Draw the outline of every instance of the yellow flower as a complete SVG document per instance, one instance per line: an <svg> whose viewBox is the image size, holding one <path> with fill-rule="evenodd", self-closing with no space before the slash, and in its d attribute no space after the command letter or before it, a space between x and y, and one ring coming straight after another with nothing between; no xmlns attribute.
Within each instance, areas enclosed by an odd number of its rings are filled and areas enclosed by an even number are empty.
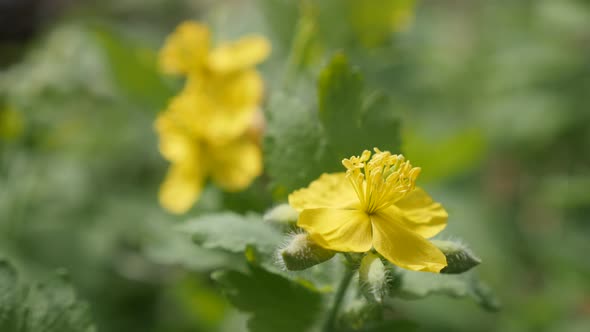
<svg viewBox="0 0 590 332"><path fill-rule="evenodd" d="M207 27L196 22L189 21L181 24L168 38L160 54L160 62L163 71L170 74L183 74L189 76L185 90L190 92L186 94L195 100L191 103L184 103L194 112L198 112L200 121L193 125L198 126L202 136L214 143L223 143L242 135L249 127L261 101L264 89L263 82L258 72L254 69L255 65L263 61L270 54L270 43L264 38L260 36L246 36L234 42L223 43L212 50L210 46L210 33Z"/></svg>
<svg viewBox="0 0 590 332"><path fill-rule="evenodd" d="M194 21L188 21L180 24L177 28L168 38L160 54L160 61L164 72L172 74L222 74L238 71L252 67L261 62L269 55L271 46L267 40L260 36L246 36L234 42L226 42L211 50L210 45L210 32L206 26Z"/></svg>
<svg viewBox="0 0 590 332"><path fill-rule="evenodd" d="M259 146L254 142L244 137L240 137L220 144L214 144L200 136L198 131L190 125L193 120L190 116L187 116L174 107L176 99L169 109L160 114L156 122L156 126L160 139L159 149L162 155L172 163L165 180L161 186L159 196L160 204L171 212L179 214L186 212L199 198L207 178L211 177L218 186L228 191L238 191L247 187L262 172L262 158Z"/></svg>
<svg viewBox="0 0 590 332"><path fill-rule="evenodd" d="M323 174L320 178L311 183L309 187L295 191L289 197L289 204L301 213L297 225L309 233L313 241L327 249L343 252L367 252L373 248L389 261L403 268L418 271L438 272L448 264L443 253L426 239L434 236L445 228L448 215L441 205L433 201L425 191L414 185L421 168L414 167L400 155L395 155L375 149L375 154L365 150L361 156L343 160L343 164L347 169L346 173Z"/></svg>
<svg viewBox="0 0 590 332"><path fill-rule="evenodd" d="M262 171L262 160L260 148L251 137L249 130L257 121L256 117L263 94L263 80L253 66L264 60L270 52L270 44L265 38L258 36L248 36L231 43L223 43L212 50L209 28L196 22L184 22L169 36L160 54L161 67L165 73L187 75L185 89L169 103L168 109L157 118L156 126L160 139L160 153L172 163L168 174L160 189L159 200L164 207L174 213L185 213L199 198L205 182L210 177L219 186L228 191L237 191L246 188Z"/></svg>

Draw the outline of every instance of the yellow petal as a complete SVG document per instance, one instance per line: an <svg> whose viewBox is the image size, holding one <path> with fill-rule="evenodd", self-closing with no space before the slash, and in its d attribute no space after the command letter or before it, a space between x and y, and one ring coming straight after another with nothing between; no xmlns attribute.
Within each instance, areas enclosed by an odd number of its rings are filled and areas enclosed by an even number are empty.
<svg viewBox="0 0 590 332"><path fill-rule="evenodd" d="M398 266L411 270L417 271L438 272L447 265L446 258L440 250L424 238L418 234L413 232L405 227L402 221L393 218L389 215L384 215L379 212L370 216L373 229L373 246L379 253L392 263Z"/></svg>
<svg viewBox="0 0 590 332"><path fill-rule="evenodd" d="M186 162L172 164L165 179L160 188L159 196L160 204L169 211L176 214L186 213L199 198L202 191L204 181L203 172L200 165L194 162Z"/></svg>
<svg viewBox="0 0 590 332"><path fill-rule="evenodd" d="M228 191L237 191L242 190L249 186L255 178L261 174L262 170L262 157L260 149L256 144L247 140L237 140L228 144L217 147L213 147L208 156L213 166L211 169L211 174L216 184Z"/></svg>
<svg viewBox="0 0 590 332"><path fill-rule="evenodd" d="M199 122L195 123L200 125L200 135L214 145L221 145L240 137L245 133L250 126L254 123L254 119L257 109L256 107L247 107L231 110L224 109L222 105L210 101L202 113Z"/></svg>
<svg viewBox="0 0 590 332"><path fill-rule="evenodd" d="M168 161L179 162L185 161L193 157L196 142L179 128L175 124L169 112L163 112L158 117L156 121L156 129L159 135L159 151Z"/></svg>
<svg viewBox="0 0 590 332"><path fill-rule="evenodd" d="M200 71L206 60L209 51L210 35L208 28L205 26L196 22L188 21L179 25L173 33L169 35L160 53L160 64L163 71L170 74L185 74L189 72Z"/></svg>
<svg viewBox="0 0 590 332"><path fill-rule="evenodd" d="M208 62L209 66L212 71L225 73L248 68L253 66L261 62L269 56L271 50L271 46L269 42L266 38L259 36L246 36L235 42L225 43L216 48L210 53Z"/></svg>
<svg viewBox="0 0 590 332"><path fill-rule="evenodd" d="M190 76L182 95L174 99L181 99L170 106L178 109L178 113L182 113L187 126L199 136L216 145L224 144L243 135L253 123L263 91L262 81L256 71L245 71L234 74L215 77L210 75L200 77Z"/></svg>
<svg viewBox="0 0 590 332"><path fill-rule="evenodd" d="M192 138L197 139L201 138L203 135L203 128L206 127L206 121L204 118L208 113L211 108L208 98L204 97L200 91L185 88L181 93L173 98L169 105L167 111L169 120L176 128Z"/></svg>
<svg viewBox="0 0 590 332"><path fill-rule="evenodd" d="M405 227L414 232L419 234L423 237L430 238L442 231L447 225L448 214L440 203L434 202L430 196L421 188L416 188L405 197L394 205L380 211L381 214L387 215L391 218L399 219L403 223Z"/></svg>
<svg viewBox="0 0 590 332"><path fill-rule="evenodd" d="M360 203L354 189L344 173L327 173L321 175L318 179L314 181L306 188L300 189L290 194L288 198L290 205L295 209L300 212L305 209L326 208L337 208L354 207Z"/></svg>
<svg viewBox="0 0 590 332"><path fill-rule="evenodd" d="M172 101L168 107L168 111L173 122L188 135L200 140L207 140L209 143L217 145L224 144L235 139L244 134L249 126L253 121L257 108L231 109L227 108L223 102L208 94L193 83L197 80L190 80L185 89L177 96Z"/></svg>
<svg viewBox="0 0 590 332"><path fill-rule="evenodd" d="M217 75L212 78L206 88L208 93L221 103L230 108L237 108L257 106L261 101L263 95L264 87L263 81L259 73L255 69L238 71L228 75Z"/></svg>
<svg viewBox="0 0 590 332"><path fill-rule="evenodd" d="M342 209L318 208L316 209L307 209L300 213L297 225L307 231L310 235L311 239L321 246L327 249L344 252L365 252L370 250L372 246L371 235L371 224L368 215L360 210L350 209Z"/></svg>

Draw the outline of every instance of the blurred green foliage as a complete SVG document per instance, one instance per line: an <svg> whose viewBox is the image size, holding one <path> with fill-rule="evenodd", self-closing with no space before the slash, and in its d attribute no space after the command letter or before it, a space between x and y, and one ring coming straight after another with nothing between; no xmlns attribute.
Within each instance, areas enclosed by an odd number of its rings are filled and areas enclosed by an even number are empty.
<svg viewBox="0 0 590 332"><path fill-rule="evenodd" d="M22 284L14 267L5 261L0 261L0 290L3 294L0 298L0 328L4 331L21 331L25 332L50 331L70 331L91 332L96 331L87 304L77 299L76 295L64 276L55 276L45 282L30 284Z"/></svg>
<svg viewBox="0 0 590 332"><path fill-rule="evenodd" d="M590 263L589 259L590 167L590 3L582 0L488 1L373 0L369 1L301 1L289 0L221 1L110 1L73 3L31 39L19 46L22 57L15 62L12 53L0 53L0 83L0 258L9 260L0 267L0 327L11 296L23 285L50 284L33 290L16 308L29 305L68 306L66 311L49 311L31 325L59 314L64 324L87 326L87 307L98 331L126 332L243 331L248 325L257 331L302 330L324 309L317 295L334 292L333 276L340 272L337 258L302 273L288 273L275 266L271 252L246 236L250 226L274 234L280 230L270 224L242 225L271 206L270 190L278 203L292 190L307 184L323 172L340 170L339 157L375 146L404 154L423 170L419 184L428 188L450 213L448 232L468 241L484 263L464 277L447 276L433 281L417 278L398 291L418 297L433 295L420 301L391 300L386 323L364 324L375 315L354 310L355 298L344 311L357 312L360 318L343 324L350 327L366 325L364 331L410 330L417 325L420 331L585 331L590 324ZM158 154L152 120L182 84L157 73L156 54L166 35L184 18L208 21L219 40L251 33L262 33L273 40L273 57L261 67L267 85L265 154L266 174L245 193L229 195L209 186L187 222L167 214L157 205L157 189L167 167ZM490 314L467 300L450 299L436 294L472 297L489 307L487 288L473 281L472 274L479 274L496 291L504 309ZM226 209L237 212L218 225L214 221ZM54 273L63 267L69 272L72 286ZM278 292L274 296L298 299L287 303L265 293L268 288ZM289 312L297 320L279 321L279 312ZM58 331L85 330L74 325L66 325ZM248 218L236 214L251 211ZM247 313L238 313L230 304Z"/></svg>
<svg viewBox="0 0 590 332"><path fill-rule="evenodd" d="M299 284L293 284L286 279L255 266L250 266L248 274L235 271L216 271L212 276L221 286L231 302L239 309L253 314L248 323L248 328L253 331L269 332L274 331L281 331L292 332L308 330L320 312L321 298L318 293Z"/></svg>

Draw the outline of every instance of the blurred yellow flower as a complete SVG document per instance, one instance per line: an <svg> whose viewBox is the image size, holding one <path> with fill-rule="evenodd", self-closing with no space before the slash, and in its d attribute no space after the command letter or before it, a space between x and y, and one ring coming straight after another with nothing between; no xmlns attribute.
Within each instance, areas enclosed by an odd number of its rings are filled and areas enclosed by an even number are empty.
<svg viewBox="0 0 590 332"><path fill-rule="evenodd" d="M3 107L0 104L0 139L11 140L16 138L20 136L24 129L24 123L22 115L20 113L10 106Z"/></svg>
<svg viewBox="0 0 590 332"><path fill-rule="evenodd" d="M159 148L161 153L171 164L169 171L160 189L159 198L161 205L171 212L179 214L186 212L199 198L207 178L211 177L218 186L227 191L238 191L247 187L262 171L262 158L259 146L253 141L245 137L240 137L218 144L214 144L200 136L198 130L192 127L193 119L184 115L179 109L174 107L175 101L168 110L160 114L156 122L156 129L160 138Z"/></svg>
<svg viewBox="0 0 590 332"><path fill-rule="evenodd" d="M270 44L265 38L258 36L246 36L235 42L223 43L212 50L209 29L200 23L191 21L180 24L168 38L160 54L160 64L165 73L187 75L187 80L183 91L170 102L167 110L160 114L156 122L156 128L160 138L160 153L172 163L167 176L160 189L159 200L164 207L174 213L185 213L199 198L206 179L211 177L215 183L225 190L234 191L245 189L262 171L262 158L260 148L251 136L251 129L260 122L257 118L264 88L262 78L253 66L265 60L270 51Z"/></svg>
<svg viewBox="0 0 590 332"><path fill-rule="evenodd" d="M164 72L171 74L195 74L199 75L216 74L225 74L250 68L263 61L269 55L271 48L270 43L264 37L252 35L243 37L236 42L225 42L213 49L210 46L210 31L205 25L192 21L187 21L180 24L168 38L160 54L161 65Z"/></svg>
<svg viewBox="0 0 590 332"><path fill-rule="evenodd" d="M313 240L324 248L342 252L367 252L373 248L392 263L407 269L418 271L438 272L447 265L446 258L442 252L426 239L434 236L445 228L448 216L441 204L434 202L426 192L414 185L421 168L414 167L400 155L393 155L389 152L375 149L375 154L365 150L361 156L343 160L343 164L347 169L346 173L324 174L306 188L295 191L289 197L289 204L301 213L297 225L307 231Z"/></svg>
<svg viewBox="0 0 590 332"><path fill-rule="evenodd" d="M226 42L213 49L210 48L210 33L207 27L197 22L188 21L181 24L168 38L160 54L160 61L163 72L171 74L185 74L188 78L185 90L191 92L184 95L194 100L186 104L190 112L199 113L199 122L194 125L200 127L201 136L215 143L229 141L243 134L251 124L263 96L263 81L254 66L264 60L270 53L270 43L262 36L246 36L234 42Z"/></svg>

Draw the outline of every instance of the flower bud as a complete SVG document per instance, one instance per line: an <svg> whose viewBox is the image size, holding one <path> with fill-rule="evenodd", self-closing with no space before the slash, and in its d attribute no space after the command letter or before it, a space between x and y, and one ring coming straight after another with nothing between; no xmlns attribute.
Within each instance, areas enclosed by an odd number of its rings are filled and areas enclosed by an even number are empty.
<svg viewBox="0 0 590 332"><path fill-rule="evenodd" d="M284 265L286 269L294 271L304 270L308 268L328 260L332 258L335 254L335 252L321 247L311 240L307 233L294 234L289 243L283 248L278 251L278 258Z"/></svg>
<svg viewBox="0 0 590 332"><path fill-rule="evenodd" d="M447 266L440 271L440 273L453 274L457 274L465 272L481 263L481 260L476 256L463 244L456 242L450 241L432 240L432 243L441 250L446 257L447 261Z"/></svg>
<svg viewBox="0 0 590 332"><path fill-rule="evenodd" d="M297 222L298 216L298 212L294 209L288 204L281 204L274 207L268 211L264 214L263 219L266 222L271 222L285 225L294 224Z"/></svg>
<svg viewBox="0 0 590 332"><path fill-rule="evenodd" d="M382 303L388 292L388 275L387 270L378 254L370 252L362 258L362 260L359 269L359 281L361 291L368 300L375 302Z"/></svg>

